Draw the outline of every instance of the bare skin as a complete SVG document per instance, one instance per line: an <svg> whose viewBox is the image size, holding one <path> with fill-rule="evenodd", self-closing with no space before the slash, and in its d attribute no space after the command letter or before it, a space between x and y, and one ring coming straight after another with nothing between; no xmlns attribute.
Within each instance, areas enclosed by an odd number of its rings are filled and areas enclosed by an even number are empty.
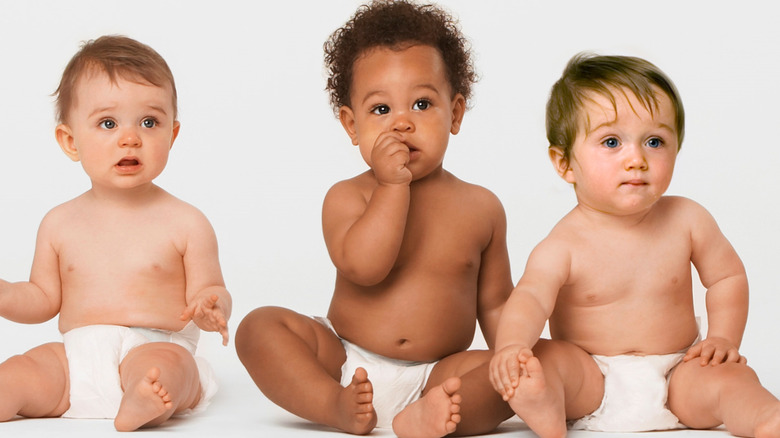
<svg viewBox="0 0 780 438"><path fill-rule="evenodd" d="M172 196L152 183L166 163L168 152L178 132L179 124L172 119L171 89L120 79L113 85L101 71L92 71L79 81L69 123L57 126L56 136L64 152L75 161L81 161L92 182L92 188L84 194L51 210L41 223L29 282L9 283L0 279L0 315L15 322L40 323L59 315L60 332L97 324L144 327L178 331L192 320L203 330L220 332L226 345L231 304L219 267L216 238L206 218L196 209ZM154 343L132 349L121 363L119 372L125 394L115 421L118 430L134 430L142 426L155 425L175 413L196 406L201 387L193 357L179 345ZM32 401L28 389L4 387L0 422L18 416L61 416L69 407L68 367L62 344L48 344L0 364L0 379L22 379L42 386ZM43 366L42 354L59 359ZM26 369L16 365L27 361L38 365ZM141 124L152 113L155 123Z"/></svg>
<svg viewBox="0 0 780 438"><path fill-rule="evenodd" d="M508 402L514 412L523 412L527 425L541 437L564 437L566 433L565 419L566 415L562 388L551 386L559 382L551 378L549 384L544 375L544 371L537 357L531 357L521 365L523 369L517 383L516 396L509 398Z"/></svg>
<svg viewBox="0 0 780 438"><path fill-rule="evenodd" d="M439 361L422 391L423 397L398 414L392 428L398 436L436 437L451 433L471 434L488 432L513 414L491 387L487 377L488 352L465 352L472 342L477 320L491 347L500 311L511 289L504 210L495 196L483 188L461 181L441 167L449 136L458 132L465 108L464 97L452 92L444 74L442 56L430 46L413 46L399 51L379 47L366 51L354 65L352 105L341 109L341 121L353 144L357 146L371 170L332 186L323 205L323 231L330 255L337 269L336 284L328 315L339 336L365 349L390 358L421 362ZM358 435L370 432L378 420L367 396L355 401L353 385L341 388L341 366L347 356L338 336L315 320L281 308L260 308L249 314L236 331L238 355L262 392L275 403L304 418ZM341 405L327 400L346 401Z"/></svg>
<svg viewBox="0 0 780 438"><path fill-rule="evenodd" d="M114 422L117 431L133 431L144 425L152 425L153 420L163 415L166 411L170 411L173 406L167 391L159 381L160 368L153 367L138 381L133 382L130 386L126 387L125 392L118 414Z"/></svg>
<svg viewBox="0 0 780 438"><path fill-rule="evenodd" d="M603 96L591 95L592 101L585 105L590 126L579 130L568 162L559 148L551 147L550 158L561 176L574 185L579 203L532 252L523 276L506 305L499 328L496 354L491 363L491 382L520 417L541 437L558 437L566 435L566 419L577 419L597 409L603 397L604 379L590 355L658 355L687 351L683 361L672 372L668 392L668 408L688 427L705 429L724 424L731 433L741 436L780 436L780 402L761 385L738 351L746 321L748 288L745 271L740 259L706 210L689 199L661 196L669 185L678 147L669 97L658 91L659 105L652 114L629 92L615 93L617 112ZM692 301L691 262L695 266L707 291L708 337L694 345L698 332ZM553 341L537 340L548 317Z"/></svg>
<svg viewBox="0 0 780 438"><path fill-rule="evenodd" d="M443 436L455 432L460 421L460 409L461 395L457 393L461 385L461 379L452 376L440 385L431 389L424 398L399 413L393 420L393 429L398 436L413 437Z"/></svg>
<svg viewBox="0 0 780 438"><path fill-rule="evenodd" d="M161 343L149 343L131 350L120 366L120 374L124 396L114 423L117 431L132 431L144 426L159 425L176 413L196 406L200 399L200 385L194 385L198 380L198 370L193 358L185 349L175 344Z"/></svg>

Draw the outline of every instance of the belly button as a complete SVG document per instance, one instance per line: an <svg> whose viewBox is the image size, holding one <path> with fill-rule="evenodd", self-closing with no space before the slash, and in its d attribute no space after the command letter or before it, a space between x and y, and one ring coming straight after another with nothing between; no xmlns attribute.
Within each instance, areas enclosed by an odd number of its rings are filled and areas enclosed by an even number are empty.
<svg viewBox="0 0 780 438"><path fill-rule="evenodd" d="M409 341L410 340L406 339L403 338L398 340L398 345L402 347L406 345Z"/></svg>

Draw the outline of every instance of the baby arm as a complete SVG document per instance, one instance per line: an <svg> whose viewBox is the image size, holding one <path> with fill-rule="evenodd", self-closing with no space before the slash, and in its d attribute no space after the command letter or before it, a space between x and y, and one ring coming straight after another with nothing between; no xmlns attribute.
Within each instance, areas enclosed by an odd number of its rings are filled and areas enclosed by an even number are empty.
<svg viewBox="0 0 780 438"><path fill-rule="evenodd" d="M44 218L39 229L34 257L29 281L10 283L0 279L0 316L15 322L32 324L45 322L57 315L60 309L61 301L61 288L58 255L54 249L52 239L57 222L51 213Z"/></svg>
<svg viewBox="0 0 780 438"><path fill-rule="evenodd" d="M536 344L547 320L552 313L559 290L565 283L568 277L569 265L568 253L549 237L534 249L530 256L524 273L503 309L499 323L496 344L496 353L490 364L490 380L496 390L506 401L512 396L521 376L524 372L524 363L534 355L531 348Z"/></svg>
<svg viewBox="0 0 780 438"><path fill-rule="evenodd" d="M227 322L231 314L232 306L232 298L226 289L219 264L217 242L215 234L207 219L198 212L188 238L187 248L183 258L186 280L186 306L181 315L181 320L192 320L201 330L218 332L222 335L223 345L227 345L229 337Z"/></svg>
<svg viewBox="0 0 780 438"><path fill-rule="evenodd" d="M711 215L702 207L692 201L688 201L692 211L686 216L693 219L692 230L692 254L691 259L699 274L702 283L706 289L706 305L708 317L708 331L706 339L690 348L683 360L688 361L698 357L702 366L731 362L745 363L746 359L738 351L746 325L748 309L748 284L745 269L738 255L718 227Z"/></svg>
<svg viewBox="0 0 780 438"><path fill-rule="evenodd" d="M489 349L494 349L499 320L502 310L512 290L511 270L506 242L506 216L500 201L491 194L491 200L495 200L490 207L491 211L491 216L495 223L492 238L487 248L483 251L478 280L478 303L477 315L481 330Z"/></svg>
<svg viewBox="0 0 780 438"><path fill-rule="evenodd" d="M410 199L411 172L406 168L409 158L409 150L397 133L386 133L379 136L371 155L372 172L376 182L366 189L364 180L358 181L360 177L337 184L328 192L323 207L323 232L330 256L337 269L353 282L363 285L374 285L385 279L395 264L403 239Z"/></svg>

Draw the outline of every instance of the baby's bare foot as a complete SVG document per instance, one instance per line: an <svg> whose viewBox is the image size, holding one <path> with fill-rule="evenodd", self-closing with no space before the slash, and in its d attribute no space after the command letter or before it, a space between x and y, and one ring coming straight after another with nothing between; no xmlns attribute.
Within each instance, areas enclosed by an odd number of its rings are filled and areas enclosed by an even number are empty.
<svg viewBox="0 0 780 438"><path fill-rule="evenodd" d="M780 403L779 403L763 412L758 418L758 423L755 429L755 438L775 438L780 437Z"/></svg>
<svg viewBox="0 0 780 438"><path fill-rule="evenodd" d="M144 378L139 381L135 387L126 388L114 423L117 431L132 431L150 423L154 420L173 407L170 396L166 390L159 381L160 370L155 367L149 370Z"/></svg>
<svg viewBox="0 0 780 438"><path fill-rule="evenodd" d="M393 421L393 430L399 438L438 438L454 432L461 420L460 411L461 395L457 393L461 385L461 380L457 377L451 377L437 387L433 388L422 398L413 403L397 414Z"/></svg>
<svg viewBox="0 0 780 438"><path fill-rule="evenodd" d="M524 366L525 372L519 379L519 383L508 403L515 413L541 438L557 438L566 436L565 408L561 395L557 394L555 390L547 385L541 364L537 357L531 357Z"/></svg>
<svg viewBox="0 0 780 438"><path fill-rule="evenodd" d="M344 388L339 397L338 405L340 416L337 427L347 432L360 435L369 433L376 426L377 420L376 413L373 407L373 388L371 383L368 378L367 373L364 368L357 368L350 384Z"/></svg>

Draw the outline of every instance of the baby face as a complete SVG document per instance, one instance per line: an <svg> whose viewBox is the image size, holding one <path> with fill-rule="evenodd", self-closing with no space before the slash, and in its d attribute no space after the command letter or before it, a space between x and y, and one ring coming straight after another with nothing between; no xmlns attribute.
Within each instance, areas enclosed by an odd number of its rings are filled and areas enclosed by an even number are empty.
<svg viewBox="0 0 780 438"><path fill-rule="evenodd" d="M645 212L662 196L670 184L678 149L678 139L675 127L675 113L669 97L659 89L655 90L658 106L651 111L629 90L616 89L611 91L615 98L615 105L605 96L595 93L590 94L584 105L582 118L572 150L569 166L562 175L567 181L574 184L580 206L598 211L621 216Z"/></svg>
<svg viewBox="0 0 780 438"><path fill-rule="evenodd" d="M351 107L343 107L340 112L342 123L350 136L353 144L359 146L361 154L368 165L373 167L372 152L375 145L390 135L405 145L409 160L406 166L412 173L413 180L421 178L441 167L450 134L458 133L465 107L465 100L460 94L452 95L452 90L446 75L443 59L437 49L426 45L415 45L401 50L379 47L367 51L353 65L353 78L350 96Z"/></svg>
<svg viewBox="0 0 780 438"><path fill-rule="evenodd" d="M83 168L92 181L94 189L99 187L128 189L146 186L160 174L166 165L170 149L178 133L179 123L173 119L174 111L170 87L158 87L145 82L135 82L119 77L113 83L106 73L93 70L80 79L76 86L74 103L68 122L57 127L57 137L64 151L75 161L81 161Z"/></svg>

